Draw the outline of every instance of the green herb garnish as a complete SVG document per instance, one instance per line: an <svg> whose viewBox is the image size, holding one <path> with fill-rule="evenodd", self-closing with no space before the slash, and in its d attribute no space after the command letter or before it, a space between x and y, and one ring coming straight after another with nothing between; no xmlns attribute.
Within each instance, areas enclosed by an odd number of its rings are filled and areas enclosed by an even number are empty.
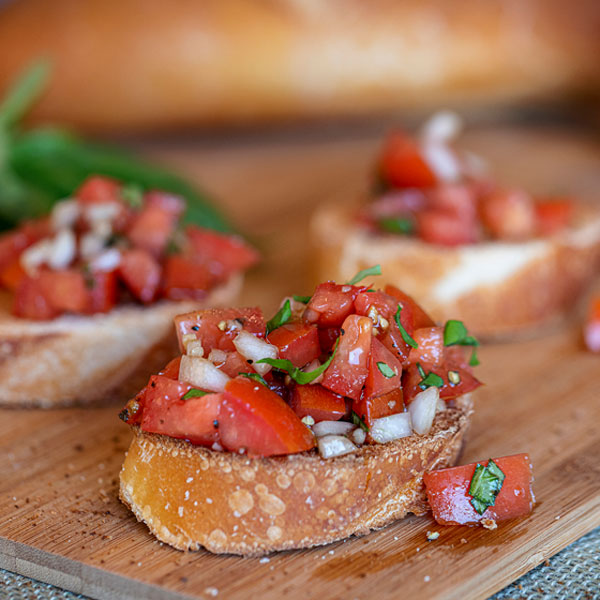
<svg viewBox="0 0 600 600"><path fill-rule="evenodd" d="M369 428L368 427L364 421L356 412L352 411L352 420L353 424L359 427L368 433L369 432Z"/></svg>
<svg viewBox="0 0 600 600"><path fill-rule="evenodd" d="M378 222L380 228L386 232L407 235L414 233L414 224L412 220L408 218L398 217L387 217L385 218L381 218Z"/></svg>
<svg viewBox="0 0 600 600"><path fill-rule="evenodd" d="M266 327L266 333L268 334L275 329L280 327L289 321L292 315L291 305L289 299L287 299L284 304L274 316L272 319L267 322Z"/></svg>
<svg viewBox="0 0 600 600"><path fill-rule="evenodd" d="M467 329L462 321L456 320L450 320L446 322L444 329L444 346L460 345L473 347L469 363L469 365L474 366L480 365L476 352L476 347L479 346L479 341L474 337L468 334Z"/></svg>
<svg viewBox="0 0 600 600"><path fill-rule="evenodd" d="M239 375L243 376L249 379L251 379L263 385L268 388L269 387L266 381L260 374L256 373L246 372L248 373L239 373Z"/></svg>
<svg viewBox="0 0 600 600"><path fill-rule="evenodd" d="M489 459L487 467L477 463L470 485L468 493L472 496L471 503L477 512L482 515L487 508L494 505L496 498L502 487L505 475L492 459Z"/></svg>
<svg viewBox="0 0 600 600"><path fill-rule="evenodd" d="M311 298L311 296L293 295L293 299L297 302L307 304L310 302Z"/></svg>
<svg viewBox="0 0 600 600"><path fill-rule="evenodd" d="M444 383L443 378L435 373L431 372L426 374L420 363L416 364L418 371L422 378L421 382L418 384L421 389L424 390L430 387L443 387Z"/></svg>
<svg viewBox="0 0 600 600"><path fill-rule="evenodd" d="M340 337L336 342L331 355L328 360L315 370L308 372L304 372L291 363L288 359L273 359L267 358L257 361L257 363L266 363L279 370L286 371L295 382L302 385L310 383L319 377L330 365L336 353Z"/></svg>
<svg viewBox="0 0 600 600"><path fill-rule="evenodd" d="M121 197L123 201L127 203L130 207L134 208L138 208L142 207L143 203L143 198L144 192L143 188L139 185L135 184L127 184L122 187L121 192Z"/></svg>
<svg viewBox="0 0 600 600"><path fill-rule="evenodd" d="M185 400L197 397L201 397L206 395L210 393L210 392L205 391L198 389L195 388L191 389L182 396L182 399Z"/></svg>
<svg viewBox="0 0 600 600"><path fill-rule="evenodd" d="M406 343L413 348L418 348L418 344L407 332L401 323L401 319L400 317L403 306L399 303L395 316L395 321L398 327L402 337L405 342Z"/></svg>
<svg viewBox="0 0 600 600"><path fill-rule="evenodd" d="M383 362L376 362L377 366L382 375L387 378L391 378L395 376L396 374L394 371L387 363Z"/></svg>
<svg viewBox="0 0 600 600"><path fill-rule="evenodd" d="M381 275L381 265L375 265L375 266L359 271L351 280L346 283L346 285L355 285L367 277Z"/></svg>

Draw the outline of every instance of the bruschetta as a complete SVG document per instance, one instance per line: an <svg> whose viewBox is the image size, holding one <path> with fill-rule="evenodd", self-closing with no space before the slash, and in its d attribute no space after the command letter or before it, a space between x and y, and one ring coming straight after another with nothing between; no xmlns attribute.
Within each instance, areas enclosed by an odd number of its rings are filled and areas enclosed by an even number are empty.
<svg viewBox="0 0 600 600"><path fill-rule="evenodd" d="M266 322L259 308L200 310L176 317L175 322L182 355L172 361L126 405L120 417L132 426L134 436L120 473L120 498L157 538L180 550L204 548L215 553L259 555L278 550L310 547L370 532L410 513L423 514L428 510L422 481L425 471L456 464L473 411L471 393L481 385L471 371L477 357L464 355L465 349L475 350L477 342L457 320L440 327L408 296L390 285L382 292L353 280L346 284L327 282L318 285L311 297L287 297L274 317Z"/></svg>
<svg viewBox="0 0 600 600"><path fill-rule="evenodd" d="M126 399L154 371L176 352L176 344L171 338L171 322L176 314L206 305L219 305L232 302L240 286L243 271L256 262L258 254L238 237L179 223L186 205L179 197L158 191L143 192L105 177L91 177L77 190L73 197L57 204L49 217L23 223L19 228L0 237L0 382L0 404L12 406L33 405L49 407L119 397Z"/></svg>
<svg viewBox="0 0 600 600"><path fill-rule="evenodd" d="M507 337L540 330L563 317L588 287L600 264L600 208L565 198L535 198L521 189L503 187L492 180L474 156L457 151L451 143L459 128L458 118L445 112L431 118L418 139L397 132L387 140L377 166L377 186L368 195L368 202L361 205L355 202L325 206L314 215L312 226L316 280L330 277L342 279L374 262L381 263L385 276L376 283L398 285L413 296L441 322L451 317L459 318L477 335L488 338Z"/></svg>

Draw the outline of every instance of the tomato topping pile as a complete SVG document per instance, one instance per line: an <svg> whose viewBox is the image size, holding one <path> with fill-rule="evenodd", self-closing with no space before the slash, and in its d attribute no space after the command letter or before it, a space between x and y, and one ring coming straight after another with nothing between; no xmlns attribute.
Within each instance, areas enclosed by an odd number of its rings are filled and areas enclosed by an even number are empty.
<svg viewBox="0 0 600 600"><path fill-rule="evenodd" d="M389 136L385 143L378 162L377 195L359 214L359 221L373 231L401 235L413 235L429 243L447 246L472 244L485 240L517 241L540 236L548 236L560 231L571 222L573 205L569 198L535 198L523 191L498 185L473 165L473 156L463 154L453 147L448 136L442 132L428 131L418 138L397 132Z"/></svg>
<svg viewBox="0 0 600 600"><path fill-rule="evenodd" d="M186 207L182 198L155 190L143 193L138 189L105 177L95 176L85 181L72 198L56 204L50 217L22 224L17 230L0 236L0 286L14 293L14 315L30 319L52 319L65 313L88 314L108 312L119 303L132 301L147 304L163 298L174 300L201 299L214 287L225 282L229 277L248 268L258 261L258 253L237 236L224 234L180 223Z"/></svg>
<svg viewBox="0 0 600 600"><path fill-rule="evenodd" d="M493 527L495 522L526 515L532 511L535 500L532 489L533 477L529 458L525 453L472 464L442 469L424 474L424 481L428 500L435 519L439 524L448 525L476 524L481 522L485 525Z"/></svg>
<svg viewBox="0 0 600 600"><path fill-rule="evenodd" d="M346 446L378 442L370 436L370 428L381 419L392 418L406 412L418 394L433 386L437 397L451 404L455 398L475 389L481 384L474 376L464 349L477 344L459 321L448 322L445 328L439 327L413 299L392 286L378 292L360 284L339 284L329 281L318 285L311 297L286 298L275 316L267 322L259 308L206 309L178 316L175 323L182 356L165 367L120 413L126 422L140 426L142 430L188 440L193 444L255 456L285 455L309 450L331 433L356 431L353 441L347 440ZM434 397L433 412L441 408ZM319 426L323 439L311 429Z"/></svg>

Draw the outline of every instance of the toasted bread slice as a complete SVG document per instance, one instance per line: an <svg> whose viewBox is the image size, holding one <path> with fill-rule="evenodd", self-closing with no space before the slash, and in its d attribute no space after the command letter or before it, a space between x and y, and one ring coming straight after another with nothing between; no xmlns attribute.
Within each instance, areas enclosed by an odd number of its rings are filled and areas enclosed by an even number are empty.
<svg viewBox="0 0 600 600"><path fill-rule="evenodd" d="M162 301L148 306L130 305L118 307L108 313L89 316L63 316L51 321L35 321L16 318L10 312L10 297L5 293L0 299L0 405L17 407L22 406L38 406L48 408L72 404L84 404L108 399L122 401L134 395L145 383L149 375L163 367L167 361L178 353L176 337L173 332L173 318L177 315L200 307L230 305L241 289L242 275L235 275L225 284L215 289L202 301Z"/></svg>
<svg viewBox="0 0 600 600"><path fill-rule="evenodd" d="M589 286L600 265L600 211L591 207L579 206L574 225L553 236L520 242L486 242L456 247L436 246L411 237L404 238L391 234L372 234L356 225L352 207L336 205L322 208L313 218L311 229L315 258L314 262L315 282L330 279L345 282L361 269L380 263L384 276L372 278L376 286L394 284L415 298L440 323L450 318L463 320L471 333L486 338L501 338L534 331L561 318Z"/></svg>
<svg viewBox="0 0 600 600"><path fill-rule="evenodd" d="M364 445L355 453L328 459L321 458L316 450L282 457L253 458L229 452L217 452L165 436L145 433L137 428L120 474L120 498L158 539L180 550L195 550L203 547L212 552L256 556L279 550L305 548L329 543L354 535L363 535L412 513L422 515L428 510L422 483L423 472L455 464L458 458L472 414L472 401L469 394L457 399L456 406L437 413L431 432L423 436L415 435L384 444Z"/></svg>

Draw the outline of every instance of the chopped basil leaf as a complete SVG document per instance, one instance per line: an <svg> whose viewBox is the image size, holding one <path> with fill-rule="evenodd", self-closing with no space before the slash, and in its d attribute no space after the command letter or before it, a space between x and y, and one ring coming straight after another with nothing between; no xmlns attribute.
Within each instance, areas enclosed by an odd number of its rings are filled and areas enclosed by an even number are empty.
<svg viewBox="0 0 600 600"><path fill-rule="evenodd" d="M358 283L367 277L381 275L381 269L380 265L375 265L375 266L359 271L351 280L346 283L346 285L354 285Z"/></svg>
<svg viewBox="0 0 600 600"><path fill-rule="evenodd" d="M444 328L444 345L447 346L455 345L470 346L473 348L469 362L469 366L476 366L480 364L476 352L476 347L480 345L478 340L474 337L468 334L466 327L460 320L448 320Z"/></svg>
<svg viewBox="0 0 600 600"><path fill-rule="evenodd" d="M192 388L194 389L191 389L183 395L182 399L185 400L197 397L201 397L206 395L210 393L210 392L205 391L198 389Z"/></svg>
<svg viewBox="0 0 600 600"><path fill-rule="evenodd" d="M387 363L383 362L376 362L377 366L380 372L387 378L391 378L395 376L396 374L394 371Z"/></svg>
<svg viewBox="0 0 600 600"><path fill-rule="evenodd" d="M297 302L304 303L302 304L307 304L310 302L311 298L311 296L293 295L293 299Z"/></svg>
<svg viewBox="0 0 600 600"><path fill-rule="evenodd" d="M302 385L310 383L319 377L330 365L336 353L340 338L338 338L335 345L332 353L328 360L315 370L309 372L305 372L296 367L288 359L273 359L267 358L257 361L257 363L266 363L279 370L286 371L295 382Z"/></svg>
<svg viewBox="0 0 600 600"><path fill-rule="evenodd" d="M352 420L353 424L359 427L368 433L369 432L369 428L368 427L364 421L356 412L352 411Z"/></svg>
<svg viewBox="0 0 600 600"><path fill-rule="evenodd" d="M420 363L417 363L417 367L418 371L422 378L422 381L418 384L421 389L424 390L430 387L443 387L444 383L443 378L435 373L431 372L426 374Z"/></svg>
<svg viewBox="0 0 600 600"><path fill-rule="evenodd" d="M280 327L289 321L292 315L291 305L289 299L287 299L284 304L274 316L272 319L267 322L266 329L267 334L276 329Z"/></svg>
<svg viewBox="0 0 600 600"><path fill-rule="evenodd" d="M265 387L269 387L267 383L263 377L260 374L247 372L248 373L240 373L240 375L258 382L265 386Z"/></svg>
<svg viewBox="0 0 600 600"><path fill-rule="evenodd" d="M403 217L388 217L384 218L381 218L378 222L380 228L386 232L407 235L414 232L414 224L411 219Z"/></svg>
<svg viewBox="0 0 600 600"><path fill-rule="evenodd" d="M136 184L127 184L122 187L121 192L121 197L123 201L133 208L140 208L143 204L143 198L144 190L140 185Z"/></svg>
<svg viewBox="0 0 600 600"><path fill-rule="evenodd" d="M401 314L402 306L403 305L399 304L398 305L397 311L395 315L395 321L398 327L402 337L405 342L406 343L413 348L418 348L418 344L407 332L401 323L400 314Z"/></svg>
<svg viewBox="0 0 600 600"><path fill-rule="evenodd" d="M477 463L470 485L468 494L472 496L471 503L480 516L487 508L494 505L496 498L502 487L505 475L492 459L489 459L487 468Z"/></svg>

